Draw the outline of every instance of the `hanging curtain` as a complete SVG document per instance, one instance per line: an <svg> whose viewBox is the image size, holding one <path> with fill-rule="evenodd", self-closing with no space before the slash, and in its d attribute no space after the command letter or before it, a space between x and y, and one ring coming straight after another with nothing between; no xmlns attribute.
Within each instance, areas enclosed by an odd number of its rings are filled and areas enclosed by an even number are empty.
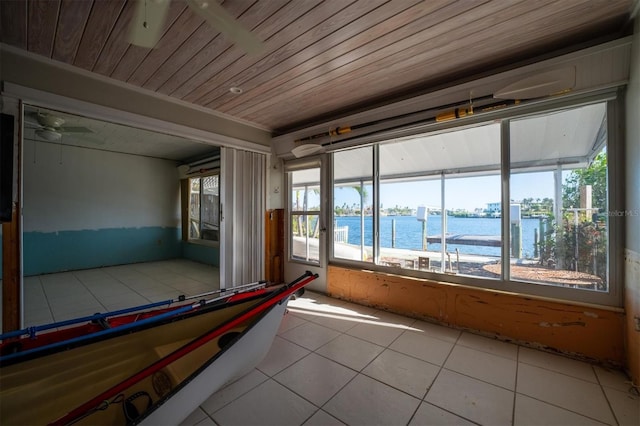
<svg viewBox="0 0 640 426"><path fill-rule="evenodd" d="M230 288L235 286L258 281L264 278L264 213L266 209L266 155L264 154L227 148L222 148L221 155L221 212L222 210L220 263L221 269L221 288Z"/></svg>

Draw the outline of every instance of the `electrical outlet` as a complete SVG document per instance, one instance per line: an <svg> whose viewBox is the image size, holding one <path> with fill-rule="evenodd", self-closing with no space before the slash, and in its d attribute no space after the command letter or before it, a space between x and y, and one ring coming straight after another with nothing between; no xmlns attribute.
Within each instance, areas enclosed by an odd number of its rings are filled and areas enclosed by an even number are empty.
<svg viewBox="0 0 640 426"><path fill-rule="evenodd" d="M635 318L634 316L635 330L636 331L640 331L640 317L636 316Z"/></svg>

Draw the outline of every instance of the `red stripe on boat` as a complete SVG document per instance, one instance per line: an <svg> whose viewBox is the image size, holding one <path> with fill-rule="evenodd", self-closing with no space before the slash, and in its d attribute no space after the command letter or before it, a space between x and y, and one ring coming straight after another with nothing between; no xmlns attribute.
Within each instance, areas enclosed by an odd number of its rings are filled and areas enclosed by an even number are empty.
<svg viewBox="0 0 640 426"><path fill-rule="evenodd" d="M310 275L292 286L282 293L281 297L275 297L259 304L243 313L236 318L196 340L189 343L144 369L117 385L113 387L78 407L59 419L49 424L51 425L65 425L70 423L94 408L149 376L165 367L190 352L198 348L235 327L243 322L264 311L269 307L278 303L316 278L316 275ZM235 296L243 295L241 293Z"/></svg>

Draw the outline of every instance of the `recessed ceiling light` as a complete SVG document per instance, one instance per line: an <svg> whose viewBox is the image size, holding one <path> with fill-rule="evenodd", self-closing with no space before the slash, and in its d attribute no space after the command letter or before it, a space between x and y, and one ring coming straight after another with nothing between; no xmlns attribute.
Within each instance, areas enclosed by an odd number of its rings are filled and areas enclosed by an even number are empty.
<svg viewBox="0 0 640 426"><path fill-rule="evenodd" d="M231 93L237 95L242 93L244 91L239 87L231 87L229 90Z"/></svg>

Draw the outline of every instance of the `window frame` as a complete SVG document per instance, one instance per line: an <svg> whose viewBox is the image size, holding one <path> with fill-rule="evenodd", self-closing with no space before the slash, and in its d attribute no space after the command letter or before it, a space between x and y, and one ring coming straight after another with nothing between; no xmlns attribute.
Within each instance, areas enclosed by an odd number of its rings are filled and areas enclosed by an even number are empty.
<svg viewBox="0 0 640 426"><path fill-rule="evenodd" d="M395 138L422 134L428 135L457 130L470 126L499 122L501 126L501 174L503 217L501 225L503 240L501 251L501 264L509 264L509 239L510 231L509 208L503 208L510 205L510 120L525 118L538 114L543 114L596 103L606 103L608 164L607 171L609 211L623 211L622 191L617 184L622 181L622 169L611 164L622 164L622 135L620 129L621 113L624 107L622 96L618 96L616 89L605 89L591 94L571 95L562 98L526 103L507 109L494 111L457 121L414 126L410 129L403 129L387 132L349 143L349 148L371 146L377 154L377 146ZM469 286L473 288L506 291L519 294L577 303L616 307L622 306L622 248L624 233L623 217L609 216L608 277L608 291L600 292L520 281L510 280L510 268L502 268L502 274L499 280L486 280L471 276L453 275L408 269L392 268L378 264L377 256L373 263L334 257L333 240L329 245L329 263L349 267L363 267L382 272L391 272L406 276ZM379 251L379 169L378 157L374 153L374 254ZM333 235L334 209L334 181L333 172L327 175L327 186L332 210L328 214L329 235ZM333 155L329 155L329 168L333 170ZM347 148L339 147L331 151L336 152Z"/></svg>
<svg viewBox="0 0 640 426"><path fill-rule="evenodd" d="M291 161L287 163L285 169L287 185L286 201L286 221L285 230L287 238L287 261L289 262L317 267L323 267L326 261L322 251L321 242L321 238L318 238L319 250L318 260L304 259L293 255L293 236L292 221L295 216L313 216L317 217L318 225L320 232L324 232L325 230L322 208L323 201L326 196L323 181L323 164L326 164L318 156L307 159L303 159L296 161ZM292 194L294 189L293 178L293 173L310 169L318 169L319 175L318 187L319 187L320 210L293 210L293 203Z"/></svg>
<svg viewBox="0 0 640 426"><path fill-rule="evenodd" d="M188 228L186 234L187 242L206 245L217 246L220 244L220 235L221 217L222 213L221 208L220 194L221 184L221 176L220 169L218 168L202 174L186 177L187 182L188 194L186 201L186 211ZM217 225L218 229L218 239L216 240L206 239L202 238L202 227L203 191L202 180L212 176L218 176L218 221ZM195 179L200 179L200 187L198 196L199 200L199 221L198 219L200 237L196 238L191 237L190 233L191 221L191 182Z"/></svg>

